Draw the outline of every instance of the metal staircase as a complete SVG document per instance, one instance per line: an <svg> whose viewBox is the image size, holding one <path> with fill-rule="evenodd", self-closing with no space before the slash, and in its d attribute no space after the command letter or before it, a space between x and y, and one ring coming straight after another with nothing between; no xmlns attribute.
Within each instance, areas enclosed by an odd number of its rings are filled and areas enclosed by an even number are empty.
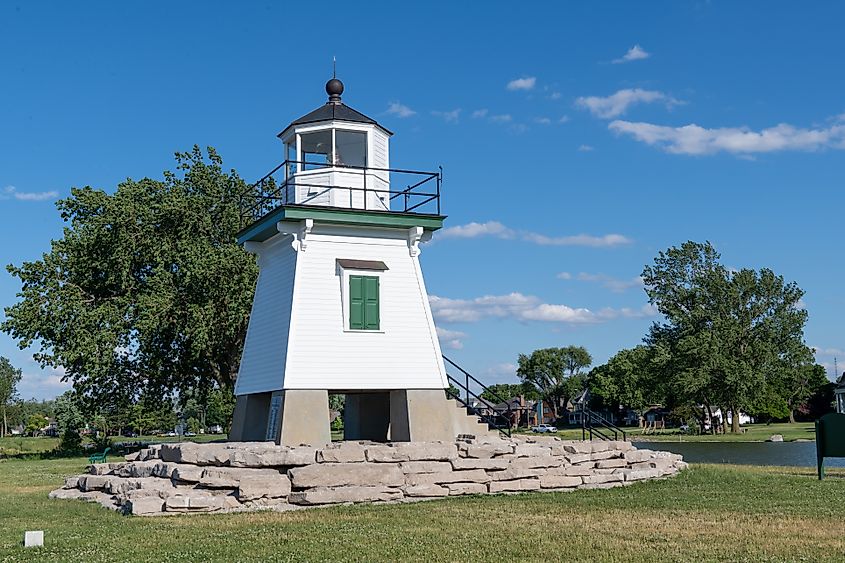
<svg viewBox="0 0 845 563"><path fill-rule="evenodd" d="M450 359L444 355L443 358L446 363L448 382L458 389L458 395L451 397L470 415L477 416L480 422L487 425L490 430L494 429L506 437L511 437L511 424L513 420L512 408L508 402L493 392L486 386ZM494 400L485 399L480 396L485 393ZM454 373L457 369L457 378L449 372L451 368ZM477 393L472 388L478 389Z"/></svg>
<svg viewBox="0 0 845 563"><path fill-rule="evenodd" d="M582 429L582 440L592 439L595 437L604 440L619 440L626 441L627 437L626 432L597 413L596 413L584 404L580 405Z"/></svg>

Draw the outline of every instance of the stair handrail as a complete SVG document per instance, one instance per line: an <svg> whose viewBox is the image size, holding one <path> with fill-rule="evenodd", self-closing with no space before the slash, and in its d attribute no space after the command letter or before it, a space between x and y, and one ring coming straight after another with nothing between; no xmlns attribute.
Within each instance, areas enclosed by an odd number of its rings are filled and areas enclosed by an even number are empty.
<svg viewBox="0 0 845 563"><path fill-rule="evenodd" d="M586 440L588 432L591 440L594 434L604 440L610 440L609 433L613 433L613 440L617 440L620 433L623 441L627 441L627 434L624 430L593 411L585 405L581 405L582 440Z"/></svg>
<svg viewBox="0 0 845 563"><path fill-rule="evenodd" d="M486 422L494 427L507 437L511 437L512 407L508 401L503 399L497 394L464 369L449 358L443 354L443 359L463 374L466 382L463 384L447 372L446 374L448 381L456 386L460 390L464 391L466 399L462 399L460 396L454 397L463 404L465 408L474 408L470 403L470 396L485 403L491 403L470 389L470 380L482 389L481 393L488 392L497 402L505 404L505 413L500 412L494 408L489 409L494 413L490 415L477 414L482 419L493 419ZM504 420L504 425L495 420Z"/></svg>

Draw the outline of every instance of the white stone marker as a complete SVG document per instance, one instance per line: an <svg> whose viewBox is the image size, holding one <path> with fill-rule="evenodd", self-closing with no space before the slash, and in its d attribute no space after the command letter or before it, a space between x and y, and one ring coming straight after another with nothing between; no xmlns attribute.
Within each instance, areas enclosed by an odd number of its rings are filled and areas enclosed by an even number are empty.
<svg viewBox="0 0 845 563"><path fill-rule="evenodd" d="M44 531L25 531L25 539L24 543L25 547L43 547L44 543Z"/></svg>

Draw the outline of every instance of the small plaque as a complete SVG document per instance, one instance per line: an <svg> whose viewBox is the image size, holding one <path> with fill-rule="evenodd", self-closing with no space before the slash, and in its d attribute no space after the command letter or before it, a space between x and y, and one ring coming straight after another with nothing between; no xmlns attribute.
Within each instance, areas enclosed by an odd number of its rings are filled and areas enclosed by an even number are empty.
<svg viewBox="0 0 845 563"><path fill-rule="evenodd" d="M27 547L43 547L44 543L44 531L25 531L24 546Z"/></svg>

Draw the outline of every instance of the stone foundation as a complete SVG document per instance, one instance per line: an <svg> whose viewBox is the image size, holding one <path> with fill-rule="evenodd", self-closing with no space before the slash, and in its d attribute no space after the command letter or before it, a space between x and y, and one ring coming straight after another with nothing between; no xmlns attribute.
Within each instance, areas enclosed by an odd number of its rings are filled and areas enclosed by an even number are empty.
<svg viewBox="0 0 845 563"><path fill-rule="evenodd" d="M319 505L411 501L458 495L508 493L527 491L563 491L623 486L639 481L672 476L687 467L680 455L634 448L629 442L592 442L564 441L554 437L516 436L511 439L466 436L454 442L400 442L388 444L361 442L342 442L319 448L278 446L271 442L187 443L157 445L126 457L126 462L90 465L86 474L68 478L63 487L50 493L51 498L88 500L125 513L148 515L176 513L288 510Z"/></svg>

